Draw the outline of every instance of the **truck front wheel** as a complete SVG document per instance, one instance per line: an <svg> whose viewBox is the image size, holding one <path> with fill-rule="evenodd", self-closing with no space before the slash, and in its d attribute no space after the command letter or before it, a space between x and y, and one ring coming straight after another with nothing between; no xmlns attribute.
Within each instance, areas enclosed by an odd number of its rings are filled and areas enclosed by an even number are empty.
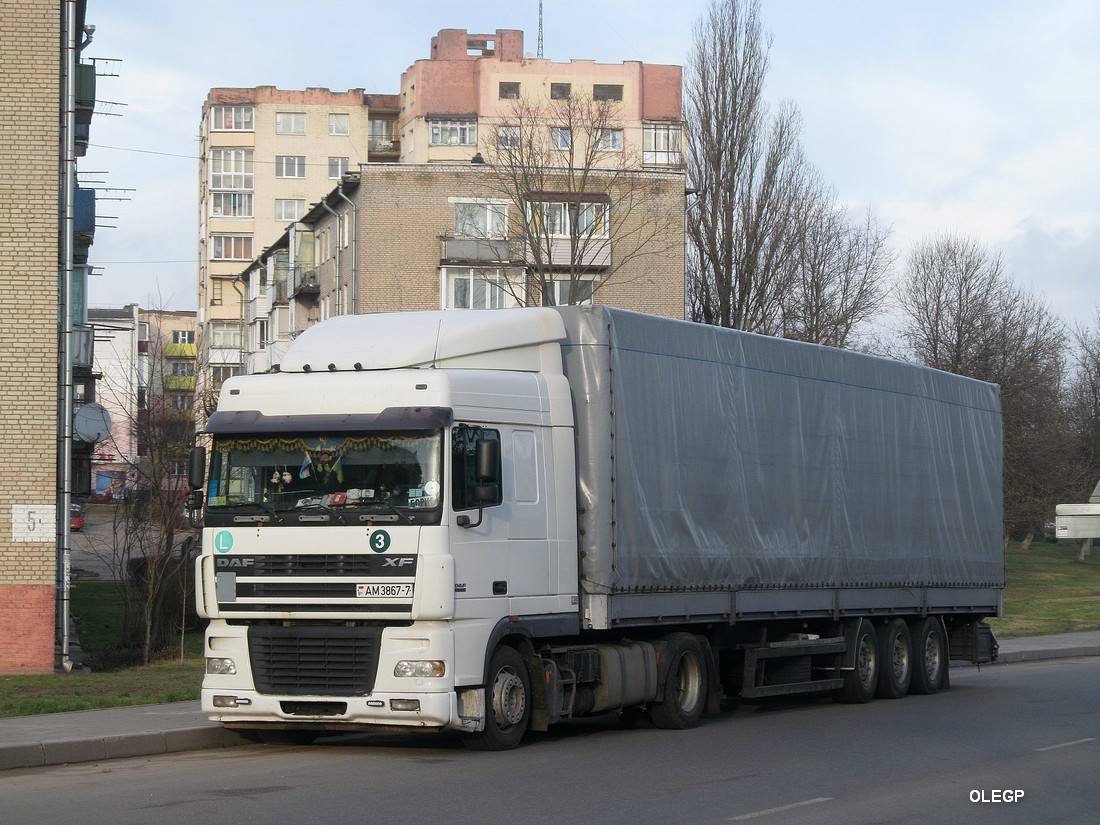
<svg viewBox="0 0 1100 825"><path fill-rule="evenodd" d="M708 684L706 659L699 641L689 633L674 633L667 638L662 657L667 668L664 684L664 700L652 705L649 716L656 727L667 729L683 729L694 727L702 716L707 700Z"/></svg>
<svg viewBox="0 0 1100 825"><path fill-rule="evenodd" d="M486 694L486 717L484 730L464 737L465 744L473 750L495 751L512 749L518 746L526 732L531 712L531 689L526 666L521 656L513 647L501 646L494 652L489 669L489 681L485 688Z"/></svg>

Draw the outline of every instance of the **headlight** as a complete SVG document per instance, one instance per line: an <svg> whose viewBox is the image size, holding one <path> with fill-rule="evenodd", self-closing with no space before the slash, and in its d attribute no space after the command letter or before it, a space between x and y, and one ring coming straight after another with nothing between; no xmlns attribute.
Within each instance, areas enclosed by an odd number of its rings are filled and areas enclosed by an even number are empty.
<svg viewBox="0 0 1100 825"><path fill-rule="evenodd" d="M206 660L206 673L213 675L236 675L237 671L234 660L230 658L224 658L208 657Z"/></svg>
<svg viewBox="0 0 1100 825"><path fill-rule="evenodd" d="M401 660L396 665L394 671L395 677L404 677L425 678L442 677L445 673L445 662L437 660L427 660L423 661L409 660Z"/></svg>

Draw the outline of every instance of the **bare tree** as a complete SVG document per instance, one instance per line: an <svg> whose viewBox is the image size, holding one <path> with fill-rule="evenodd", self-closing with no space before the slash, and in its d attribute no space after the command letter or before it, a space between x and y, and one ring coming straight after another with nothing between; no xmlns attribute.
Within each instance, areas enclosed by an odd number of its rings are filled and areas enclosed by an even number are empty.
<svg viewBox="0 0 1100 825"><path fill-rule="evenodd" d="M1077 323L1071 334L1073 346L1072 367L1064 394L1067 435L1070 446L1070 455L1063 473L1064 483L1060 501L1064 503L1089 502L1092 492L1100 490L1100 394L1100 311L1098 311L1091 326ZM1092 539L1083 539L1080 545L1078 560L1083 562L1091 551Z"/></svg>
<svg viewBox="0 0 1100 825"><path fill-rule="evenodd" d="M126 609L122 631L122 647L134 650L142 663L147 663L172 641L187 603L186 595L189 567L186 549L180 546L191 534L185 527L183 514L186 456L194 435L193 403L196 344L172 341L174 313L142 312L143 323L148 323L149 337L143 349L138 385L110 388L117 395L136 393L136 411L119 431L134 436L137 452L130 460L126 482L114 506L111 546L91 549L107 564L120 588ZM193 315L180 325L185 331L194 329ZM131 452L117 444L114 451L123 456Z"/></svg>
<svg viewBox="0 0 1100 825"><path fill-rule="evenodd" d="M549 99L517 99L490 139L484 142L488 191L512 207L508 213L511 238L526 266L524 282L503 285L520 304L573 304L588 301L614 278L619 285L630 278L631 265L648 257L665 255L682 242L683 183L662 174L641 170L640 155L625 145L619 102L572 93ZM481 229L492 238L492 226Z"/></svg>
<svg viewBox="0 0 1100 825"><path fill-rule="evenodd" d="M914 359L930 366L1000 384L1004 437L1004 494L1006 539L1020 534L1028 546L1036 529L1048 520L1058 499L1067 447L1060 398L1065 356L1065 329L1047 306L1012 283L1006 275L1002 260L973 238L946 234L919 242L910 252L900 305L905 318L902 334Z"/></svg>
<svg viewBox="0 0 1100 825"><path fill-rule="evenodd" d="M782 332L783 299L794 286L797 230L804 215L808 168L800 146L801 116L793 104L783 104L775 116L770 116L762 94L769 63L770 37L764 33L759 14L759 0L714 0L705 16L696 26L684 84L689 141L689 180L696 196L687 217L689 309L695 321L773 334Z"/></svg>
<svg viewBox="0 0 1100 825"><path fill-rule="evenodd" d="M812 200L797 240L796 277L790 291L783 299L783 336L836 347L848 347L853 345L857 328L882 309L886 296L885 280L892 270L895 254L888 244L889 230L882 228L868 209L862 223L852 224L832 192L823 192Z"/></svg>

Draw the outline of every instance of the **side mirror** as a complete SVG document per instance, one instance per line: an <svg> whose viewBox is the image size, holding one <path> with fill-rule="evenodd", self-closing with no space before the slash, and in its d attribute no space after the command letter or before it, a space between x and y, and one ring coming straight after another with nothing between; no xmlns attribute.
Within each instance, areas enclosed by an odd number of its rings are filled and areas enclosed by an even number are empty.
<svg viewBox="0 0 1100 825"><path fill-rule="evenodd" d="M192 490L204 490L206 469L205 467L206 459L206 452L203 447L197 446L190 449L188 456L187 475L189 488Z"/></svg>
<svg viewBox="0 0 1100 825"><path fill-rule="evenodd" d="M461 528L472 528L482 524L484 504L498 501L500 494L500 444L497 440L479 439L475 447L474 466L476 483L473 488L473 499L478 505L478 519L475 523L466 515L457 516L456 522Z"/></svg>

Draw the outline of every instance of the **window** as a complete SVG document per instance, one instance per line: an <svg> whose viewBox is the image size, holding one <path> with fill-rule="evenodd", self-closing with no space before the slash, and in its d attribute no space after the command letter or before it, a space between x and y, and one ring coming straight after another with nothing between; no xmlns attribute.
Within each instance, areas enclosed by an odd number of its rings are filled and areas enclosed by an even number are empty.
<svg viewBox="0 0 1100 825"><path fill-rule="evenodd" d="M505 238L507 229L507 204L499 202L474 201L455 203L455 237L490 238Z"/></svg>
<svg viewBox="0 0 1100 825"><path fill-rule="evenodd" d="M172 344L195 344L195 331L191 330L174 330L172 333Z"/></svg>
<svg viewBox="0 0 1100 825"><path fill-rule="evenodd" d="M306 131L305 121L306 117L305 113L297 112L290 113L284 112L276 113L276 134L291 134L304 135Z"/></svg>
<svg viewBox="0 0 1100 825"><path fill-rule="evenodd" d="M215 190L250 190L254 188L253 162L253 149L211 149L209 161L210 169L210 189Z"/></svg>
<svg viewBox="0 0 1100 825"><path fill-rule="evenodd" d="M187 377L195 375L195 367L194 362L188 361L175 361L170 364L170 376Z"/></svg>
<svg viewBox="0 0 1100 825"><path fill-rule="evenodd" d="M573 305L592 305L593 301L594 284L592 280L582 279L571 282L570 279L546 281L543 286L542 302L543 306L565 306L570 304L570 286L572 282L571 296Z"/></svg>
<svg viewBox="0 0 1100 825"><path fill-rule="evenodd" d="M520 127L516 126L499 126L497 130L497 139L498 147L504 149L517 149L520 144Z"/></svg>
<svg viewBox="0 0 1100 825"><path fill-rule="evenodd" d="M643 164L678 166L682 164L682 132L680 123L645 123L643 127Z"/></svg>
<svg viewBox="0 0 1100 825"><path fill-rule="evenodd" d="M499 99L516 100L520 98L520 82L499 82Z"/></svg>
<svg viewBox="0 0 1100 825"><path fill-rule="evenodd" d="M253 109L252 105L217 105L210 108L210 125L212 131L254 131Z"/></svg>
<svg viewBox="0 0 1100 825"><path fill-rule="evenodd" d="M305 156L276 156L276 177L281 178L303 178L306 176L305 169Z"/></svg>
<svg viewBox="0 0 1100 825"><path fill-rule="evenodd" d="M350 116L346 113L329 113L329 123L328 134L334 136L345 136L350 134Z"/></svg>
<svg viewBox="0 0 1100 825"><path fill-rule="evenodd" d="M253 217L253 194L249 192L211 192L211 215L215 217L238 217L249 218Z"/></svg>
<svg viewBox="0 0 1100 825"><path fill-rule="evenodd" d="M328 157L328 177L331 179L340 179L348 172L349 160L347 157Z"/></svg>
<svg viewBox="0 0 1100 825"><path fill-rule="evenodd" d="M492 441L498 444L497 455L496 478L501 479L500 450L500 434L498 430L460 424L452 429L452 503L454 511L479 507L475 494L475 488L483 486L477 474L476 459L476 449L478 441ZM502 485L497 484L496 498L480 504L484 506L494 506L502 503Z"/></svg>
<svg viewBox="0 0 1100 825"><path fill-rule="evenodd" d="M546 202L529 204L529 214L534 232L540 237L567 238L574 236L581 238L607 237L607 219L608 205L601 203L568 204L564 202Z"/></svg>
<svg viewBox="0 0 1100 825"><path fill-rule="evenodd" d="M252 250L253 236L212 235L212 260L251 260L253 256Z"/></svg>
<svg viewBox="0 0 1100 825"><path fill-rule="evenodd" d="M368 148L371 150L392 149L394 141L394 121L390 120L383 120L371 119L368 123Z"/></svg>
<svg viewBox="0 0 1100 825"><path fill-rule="evenodd" d="M210 338L210 347L218 349L239 349L242 341L241 328L239 322L221 322L209 322L208 331Z"/></svg>
<svg viewBox="0 0 1100 825"><path fill-rule="evenodd" d="M275 219L281 221L296 221L305 213L305 200L299 199L275 199Z"/></svg>
<svg viewBox="0 0 1100 825"><path fill-rule="evenodd" d="M565 150L570 148L571 142L571 132L569 128L565 127L550 127L551 146L555 149Z"/></svg>
<svg viewBox="0 0 1100 825"><path fill-rule="evenodd" d="M562 100L569 99L571 95L571 84L567 83L551 83L550 92L550 96L552 100Z"/></svg>
<svg viewBox="0 0 1100 825"><path fill-rule="evenodd" d="M477 121L436 121L431 123L430 144L436 146L476 145L477 139Z"/></svg>
<svg viewBox="0 0 1100 825"><path fill-rule="evenodd" d="M597 101L619 101L623 100L623 86L614 84L595 84L593 87L593 99Z"/></svg>
<svg viewBox="0 0 1100 825"><path fill-rule="evenodd" d="M445 309L489 309L515 307L520 305L512 293L517 293L523 287L520 280L509 280L501 270L446 267L444 271L445 289Z"/></svg>
<svg viewBox="0 0 1100 825"><path fill-rule="evenodd" d="M621 151L623 148L623 129L596 129L594 136L597 150L606 152L615 151Z"/></svg>
<svg viewBox="0 0 1100 825"><path fill-rule="evenodd" d="M188 394L171 394L171 403L173 408L179 410L189 410L193 409L194 399L192 395Z"/></svg>
<svg viewBox="0 0 1100 825"><path fill-rule="evenodd" d="M211 375L214 389L219 389L226 379L241 374L241 367L238 365L211 366Z"/></svg>

